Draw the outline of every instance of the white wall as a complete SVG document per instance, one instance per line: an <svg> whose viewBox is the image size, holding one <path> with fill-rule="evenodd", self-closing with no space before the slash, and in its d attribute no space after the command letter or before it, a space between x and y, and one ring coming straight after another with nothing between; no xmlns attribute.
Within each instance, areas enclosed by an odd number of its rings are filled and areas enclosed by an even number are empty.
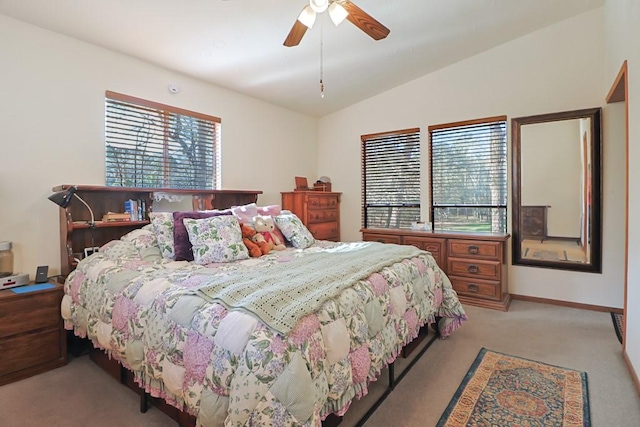
<svg viewBox="0 0 640 427"><path fill-rule="evenodd" d="M532 124L521 126L521 205L526 206L541 205L548 206L547 213L547 236L560 237L579 238L581 234L582 206L582 163L580 125L580 119Z"/></svg>
<svg viewBox="0 0 640 427"><path fill-rule="evenodd" d="M626 352L636 374L640 375L640 307L640 242L640 170L637 166L640 162L640 71L640 50L637 45L640 38L640 3L636 0L607 0L604 7L606 52L605 63L605 84L607 88L611 86L624 60L627 60L629 119L629 163L630 167L629 186L629 256L626 321ZM607 108L616 119L620 118L620 105L613 105ZM618 143L624 139L624 133L617 132L615 136ZM620 121L616 120L615 125L617 131L622 127Z"/></svg>
<svg viewBox="0 0 640 427"><path fill-rule="evenodd" d="M37 265L49 265L51 275L60 271L58 207L47 199L53 186L60 184L85 184L104 185L104 98L106 89L215 116L222 118L222 184L225 189L264 190L259 203L280 203L280 191L290 191L294 186L294 175L317 177L317 119L306 116L163 69L150 64L32 26L0 15L0 81L2 85L0 105L0 239L14 242L15 270L33 275ZM174 96L166 88L171 81L181 85L181 92Z"/></svg>
<svg viewBox="0 0 640 427"><path fill-rule="evenodd" d="M507 118L602 106L608 88L603 84L604 52L604 31L603 8L598 8L467 59L321 119L319 138L319 171L330 176L337 191L344 192L342 200L341 234L345 240L360 240L360 135L413 127L422 128L423 158L424 206L428 206L427 158L427 127L431 125L507 114ZM624 189L623 148L605 145L604 156L604 221L603 274L582 273L509 265L509 291L514 294L613 307L623 307L623 287Z"/></svg>

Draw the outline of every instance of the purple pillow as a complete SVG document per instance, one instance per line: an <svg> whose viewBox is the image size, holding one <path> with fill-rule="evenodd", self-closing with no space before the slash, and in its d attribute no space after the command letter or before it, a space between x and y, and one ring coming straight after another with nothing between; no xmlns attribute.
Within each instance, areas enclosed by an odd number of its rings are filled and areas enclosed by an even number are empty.
<svg viewBox="0 0 640 427"><path fill-rule="evenodd" d="M193 261L194 259L191 242L190 242L188 233L182 219L188 218L191 219L200 219L223 215L231 215L231 211L227 210L228 211L195 211L173 212L174 226L174 244L175 260L180 261L184 260L189 261Z"/></svg>

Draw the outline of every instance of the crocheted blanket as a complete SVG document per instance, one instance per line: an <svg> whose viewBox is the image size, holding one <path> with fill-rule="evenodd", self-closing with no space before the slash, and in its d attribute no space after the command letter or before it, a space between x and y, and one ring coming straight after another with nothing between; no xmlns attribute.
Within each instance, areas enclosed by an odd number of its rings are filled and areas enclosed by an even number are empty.
<svg viewBox="0 0 640 427"><path fill-rule="evenodd" d="M329 299L338 296L340 292L387 266L418 255L422 251L412 246L391 245L374 242L344 243L337 247L317 252L310 257L294 259L289 262L272 265L264 268L248 269L232 276L214 277L196 292L210 302L218 302L230 309L239 309L252 313L273 330L285 335L291 331L301 318L316 311Z"/></svg>

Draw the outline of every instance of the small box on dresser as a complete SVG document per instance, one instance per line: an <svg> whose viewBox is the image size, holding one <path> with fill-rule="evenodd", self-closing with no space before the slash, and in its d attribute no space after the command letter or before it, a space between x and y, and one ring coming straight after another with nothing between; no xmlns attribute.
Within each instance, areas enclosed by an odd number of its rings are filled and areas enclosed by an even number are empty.
<svg viewBox="0 0 640 427"><path fill-rule="evenodd" d="M282 192L282 209L289 210L299 217L302 222L309 230L315 239L336 241L340 241L340 199L341 193L337 192L317 191L294 191L294 192Z"/></svg>
<svg viewBox="0 0 640 427"><path fill-rule="evenodd" d="M52 369L66 364L67 356L66 337L60 312L60 305L63 294L63 285L51 282L55 287L47 289L19 294L9 290L0 290L0 350L0 385L11 383Z"/></svg>

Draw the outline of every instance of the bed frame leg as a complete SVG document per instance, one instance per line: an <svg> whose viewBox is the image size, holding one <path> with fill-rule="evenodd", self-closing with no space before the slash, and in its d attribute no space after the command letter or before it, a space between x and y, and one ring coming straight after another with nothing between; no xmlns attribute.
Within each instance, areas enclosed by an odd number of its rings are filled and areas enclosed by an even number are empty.
<svg viewBox="0 0 640 427"><path fill-rule="evenodd" d="M387 387L391 390L393 390L396 384L395 381L395 375L394 366L394 362L392 362L392 363L388 365L389 381L389 387Z"/></svg>
<svg viewBox="0 0 640 427"><path fill-rule="evenodd" d="M142 413L146 413L148 410L148 406L147 393L143 391L141 395L140 396L140 412Z"/></svg>

